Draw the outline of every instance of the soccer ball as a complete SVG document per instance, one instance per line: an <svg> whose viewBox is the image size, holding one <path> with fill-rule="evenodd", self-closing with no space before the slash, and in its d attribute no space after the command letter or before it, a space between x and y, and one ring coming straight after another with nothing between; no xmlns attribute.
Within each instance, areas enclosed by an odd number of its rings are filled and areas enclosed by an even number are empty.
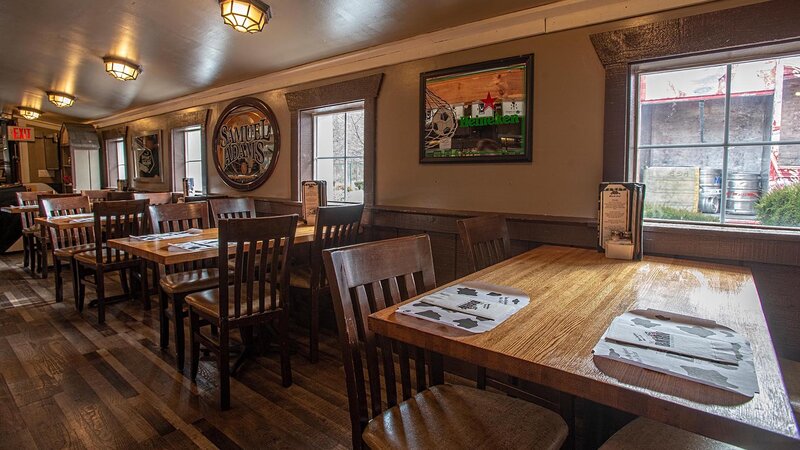
<svg viewBox="0 0 800 450"><path fill-rule="evenodd" d="M456 122L454 112L450 108L446 109L440 109L435 111L431 121L431 126L434 134L440 137L450 137L453 135L456 128Z"/></svg>

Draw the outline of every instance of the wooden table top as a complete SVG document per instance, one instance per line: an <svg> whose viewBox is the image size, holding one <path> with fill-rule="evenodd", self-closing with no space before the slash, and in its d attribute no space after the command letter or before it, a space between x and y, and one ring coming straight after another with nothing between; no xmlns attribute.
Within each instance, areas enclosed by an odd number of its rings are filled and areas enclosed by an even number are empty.
<svg viewBox="0 0 800 450"><path fill-rule="evenodd" d="M164 265L170 265L218 257L218 249L213 249L198 251L170 250L168 245L178 243L218 238L218 228L203 229L202 232L190 237L174 238L157 241L145 241L128 238L112 239L107 242L110 247L122 250L139 257ZM296 233L294 244L314 241L314 225L298 225Z"/></svg>
<svg viewBox="0 0 800 450"><path fill-rule="evenodd" d="M12 205L10 206L5 206L0 209L0 211L12 214L19 214L25 212L38 211L38 205Z"/></svg>
<svg viewBox="0 0 800 450"><path fill-rule="evenodd" d="M73 228L92 227L94 226L93 213L81 213L83 214L67 215L69 216L40 217L35 218L35 222L44 226L51 227L61 230L69 229ZM93 220L82 220L91 218Z"/></svg>
<svg viewBox="0 0 800 450"><path fill-rule="evenodd" d="M609 260L597 251L565 247L543 246L451 283L473 280L521 289L530 296L532 303L492 330L478 334L395 313L396 305L369 316L369 327L379 334L505 373L641 416L741 446L798 447L800 439L753 279L748 268L658 257L645 257L643 261ZM601 371L593 359L592 350L614 317L636 308L652 308L714 320L739 332L751 342L760 392L751 399L729 392L621 363L596 359L613 377Z"/></svg>

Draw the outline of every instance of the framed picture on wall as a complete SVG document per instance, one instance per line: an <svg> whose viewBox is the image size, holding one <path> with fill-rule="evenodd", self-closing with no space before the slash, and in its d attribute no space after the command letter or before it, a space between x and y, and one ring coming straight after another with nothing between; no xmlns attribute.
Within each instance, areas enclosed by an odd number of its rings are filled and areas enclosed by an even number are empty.
<svg viewBox="0 0 800 450"><path fill-rule="evenodd" d="M148 182L163 182L163 167L161 143L161 130L155 131L144 132L134 135L132 143L132 147L134 159L134 177L137 181Z"/></svg>
<svg viewBox="0 0 800 450"><path fill-rule="evenodd" d="M420 74L420 147L419 154L421 163L484 162L528 162L532 161L533 77L533 55L520 56L427 72Z"/></svg>

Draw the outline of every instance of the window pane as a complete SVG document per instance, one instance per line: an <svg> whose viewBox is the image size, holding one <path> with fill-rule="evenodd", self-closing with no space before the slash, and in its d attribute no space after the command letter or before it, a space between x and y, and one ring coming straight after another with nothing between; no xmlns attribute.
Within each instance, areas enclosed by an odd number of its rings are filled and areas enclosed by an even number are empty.
<svg viewBox="0 0 800 450"><path fill-rule="evenodd" d="M770 60L742 63L732 65L731 102L729 140L734 143L739 142L747 142L766 141L770 140L772 128L772 116L775 87L775 73L777 60Z"/></svg>
<svg viewBox="0 0 800 450"><path fill-rule="evenodd" d="M646 183L647 187L645 198L645 217L658 219L703 222L719 222L719 215L721 204L721 185L723 152L722 148L709 148L677 149L658 149L640 150L639 169L640 181Z"/></svg>
<svg viewBox="0 0 800 450"><path fill-rule="evenodd" d="M364 168L363 159L359 158L346 159L346 183L345 202L363 203L364 199Z"/></svg>
<svg viewBox="0 0 800 450"><path fill-rule="evenodd" d="M691 144L706 143L722 143L724 138L725 103L726 84L725 80L726 66L708 67L640 75L639 145Z"/></svg>
<svg viewBox="0 0 800 450"><path fill-rule="evenodd" d="M315 142L315 157L329 157L334 156L334 135L333 116L330 115L315 116L315 126L314 130Z"/></svg>
<svg viewBox="0 0 800 450"><path fill-rule="evenodd" d="M186 178L194 178L194 187L195 191L203 191L204 189L202 175L202 162L187 162L186 165Z"/></svg>
<svg viewBox="0 0 800 450"><path fill-rule="evenodd" d="M121 164L117 166L117 175L118 179L123 180L127 179L127 173L126 166L125 164ZM115 187L117 186L112 186Z"/></svg>
<svg viewBox="0 0 800 450"><path fill-rule="evenodd" d="M334 159L322 159L317 161L315 179L326 181L327 187L328 201L336 201L340 202L345 201L345 181L344 158L338 158Z"/></svg>
<svg viewBox="0 0 800 450"><path fill-rule="evenodd" d="M202 159L201 142L201 131L199 129L186 131L185 136L186 156L186 160L189 161L193 160L195 161L199 161Z"/></svg>
<svg viewBox="0 0 800 450"><path fill-rule="evenodd" d="M346 137L347 141L346 149L347 157L352 156L363 157L364 153L364 113L362 109L357 111L351 111L346 113L347 129Z"/></svg>

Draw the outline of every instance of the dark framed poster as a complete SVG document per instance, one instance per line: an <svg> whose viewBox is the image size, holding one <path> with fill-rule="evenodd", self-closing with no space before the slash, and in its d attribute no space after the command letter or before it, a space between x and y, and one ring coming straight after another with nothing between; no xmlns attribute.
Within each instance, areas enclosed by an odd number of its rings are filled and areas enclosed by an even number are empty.
<svg viewBox="0 0 800 450"><path fill-rule="evenodd" d="M223 181L228 185L236 189L245 191L252 190L263 184L270 176L276 167L280 148L280 136L277 120L268 105L259 99L250 97L235 100L223 110L215 126L213 137L213 153L215 166Z"/></svg>
<svg viewBox="0 0 800 450"><path fill-rule="evenodd" d="M532 160L533 78L533 55L520 56L427 72L420 74L420 163L481 162L528 162Z"/></svg>
<svg viewBox="0 0 800 450"><path fill-rule="evenodd" d="M134 158L134 178L139 181L150 182L161 182L163 179L161 158L162 154L160 146L161 142L161 130L143 132L134 136L132 145Z"/></svg>

